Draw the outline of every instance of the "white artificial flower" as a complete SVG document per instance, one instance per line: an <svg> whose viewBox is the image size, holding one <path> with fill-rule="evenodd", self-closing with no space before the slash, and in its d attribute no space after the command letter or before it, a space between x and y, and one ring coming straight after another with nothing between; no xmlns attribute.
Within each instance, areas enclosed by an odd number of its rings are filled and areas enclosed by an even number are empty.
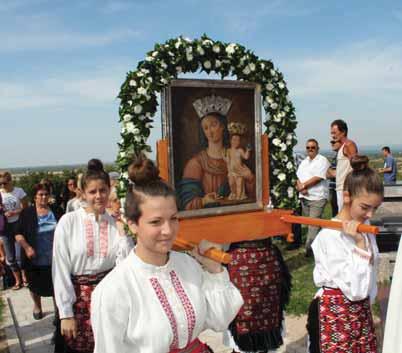
<svg viewBox="0 0 402 353"><path fill-rule="evenodd" d="M142 138L140 135L136 134L135 136L134 134L134 140L137 142L141 142Z"/></svg>
<svg viewBox="0 0 402 353"><path fill-rule="evenodd" d="M279 169L275 169L273 172L273 175L277 175L281 172L280 171Z"/></svg>
<svg viewBox="0 0 402 353"><path fill-rule="evenodd" d="M276 131L276 129L274 125L270 125L269 127L269 131L274 132Z"/></svg>
<svg viewBox="0 0 402 353"><path fill-rule="evenodd" d="M247 66L242 70L243 74L248 75L249 75L251 71L250 72L249 66Z"/></svg>
<svg viewBox="0 0 402 353"><path fill-rule="evenodd" d="M135 129L135 124L134 126L133 122L129 122L123 125L123 129L128 133L133 133Z"/></svg>
<svg viewBox="0 0 402 353"><path fill-rule="evenodd" d="M270 131L268 134L268 136L270 139L274 136L274 132Z"/></svg>
<svg viewBox="0 0 402 353"><path fill-rule="evenodd" d="M260 66L262 70L265 68L265 64L264 63L260 63Z"/></svg>
<svg viewBox="0 0 402 353"><path fill-rule="evenodd" d="M181 39L180 38L176 41L175 46L175 48L177 49L181 46L182 42L181 44Z"/></svg>
<svg viewBox="0 0 402 353"><path fill-rule="evenodd" d="M294 189L290 187L287 189L287 191L288 197L291 198L294 196Z"/></svg>
<svg viewBox="0 0 402 353"><path fill-rule="evenodd" d="M147 74L151 72L147 69L143 68L142 67L141 71L143 74Z"/></svg>
<svg viewBox="0 0 402 353"><path fill-rule="evenodd" d="M142 106L138 104L134 107L134 111L136 114L140 114L142 111Z"/></svg>
<svg viewBox="0 0 402 353"><path fill-rule="evenodd" d="M230 71L232 71L232 73L235 69L235 67L234 66L230 66Z"/></svg>
<svg viewBox="0 0 402 353"><path fill-rule="evenodd" d="M174 53L170 51L168 53L169 56L174 57Z"/></svg>
<svg viewBox="0 0 402 353"><path fill-rule="evenodd" d="M187 37L182 38L187 42L189 43L193 42L191 41L193 40Z"/></svg>
<svg viewBox="0 0 402 353"><path fill-rule="evenodd" d="M162 76L161 81L161 83L165 85L169 82L164 78Z"/></svg>
<svg viewBox="0 0 402 353"><path fill-rule="evenodd" d="M120 181L119 184L121 189L124 189L125 188L125 184L124 181Z"/></svg>
<svg viewBox="0 0 402 353"><path fill-rule="evenodd" d="M281 149L281 151L286 151L287 147L288 146L284 143L281 143L280 147Z"/></svg>
<svg viewBox="0 0 402 353"><path fill-rule="evenodd" d="M193 49L190 45L190 47L187 47L186 50L186 54L192 54Z"/></svg>
<svg viewBox="0 0 402 353"><path fill-rule="evenodd" d="M132 100L129 100L128 103L131 107L133 103Z"/></svg>
<svg viewBox="0 0 402 353"><path fill-rule="evenodd" d="M285 111L284 113L283 111L279 113L279 116L282 118L286 116Z"/></svg>
<svg viewBox="0 0 402 353"><path fill-rule="evenodd" d="M278 104L277 103L273 103L270 105L273 110L277 109L278 108Z"/></svg>
<svg viewBox="0 0 402 353"><path fill-rule="evenodd" d="M129 86L135 87L137 85L135 80L130 80L129 82Z"/></svg>
<svg viewBox="0 0 402 353"><path fill-rule="evenodd" d="M276 122L280 122L281 120L281 119L280 115L274 115L273 121L274 120Z"/></svg>
<svg viewBox="0 0 402 353"><path fill-rule="evenodd" d="M119 155L120 157L121 158L125 158L127 154L125 151L120 151Z"/></svg>
<svg viewBox="0 0 402 353"><path fill-rule="evenodd" d="M236 46L236 44L233 43L229 44L226 48L226 52L230 55L231 55L235 52Z"/></svg>
<svg viewBox="0 0 402 353"><path fill-rule="evenodd" d="M272 91L274 88L273 84L270 83L266 85L266 89L269 91Z"/></svg>
<svg viewBox="0 0 402 353"><path fill-rule="evenodd" d="M146 95L147 93L147 89L143 87L139 87L137 90L137 93L141 95Z"/></svg>
<svg viewBox="0 0 402 353"><path fill-rule="evenodd" d="M286 145L290 146L292 143L292 141L291 140L287 140L286 143Z"/></svg>
<svg viewBox="0 0 402 353"><path fill-rule="evenodd" d="M270 104L274 102L274 101L270 96L266 96L265 100Z"/></svg>
<svg viewBox="0 0 402 353"><path fill-rule="evenodd" d="M219 45L214 45L213 48L212 48L215 53L219 53L220 52L220 48Z"/></svg>
<svg viewBox="0 0 402 353"><path fill-rule="evenodd" d="M281 83L280 81L278 85L279 87L281 89L285 88L285 83L281 81Z"/></svg>
<svg viewBox="0 0 402 353"><path fill-rule="evenodd" d="M287 104L284 108L284 109L286 112L290 112L290 108Z"/></svg>
<svg viewBox="0 0 402 353"><path fill-rule="evenodd" d="M162 62L161 60L160 65L163 69L165 69L169 66L163 61Z"/></svg>
<svg viewBox="0 0 402 353"><path fill-rule="evenodd" d="M129 177L128 172L125 172L121 173L121 178L126 179L124 180L128 180Z"/></svg>
<svg viewBox="0 0 402 353"><path fill-rule="evenodd" d="M284 173L280 173L279 175L278 173L278 178L280 181L284 181L286 179L286 175Z"/></svg>
<svg viewBox="0 0 402 353"><path fill-rule="evenodd" d="M287 169L292 169L293 168L293 164L289 161L286 165Z"/></svg>
<svg viewBox="0 0 402 353"><path fill-rule="evenodd" d="M198 46L197 49L197 51L201 56L205 54L205 53L204 49L200 46Z"/></svg>
<svg viewBox="0 0 402 353"><path fill-rule="evenodd" d="M139 77L143 77L144 75L141 71L137 71L136 75Z"/></svg>
<svg viewBox="0 0 402 353"><path fill-rule="evenodd" d="M274 191L273 190L273 195L278 198L280 194L278 193L280 192Z"/></svg>
<svg viewBox="0 0 402 353"><path fill-rule="evenodd" d="M288 160L288 156L286 155L282 158L283 162L287 162Z"/></svg>
<svg viewBox="0 0 402 353"><path fill-rule="evenodd" d="M276 146L278 146L282 143L280 139L276 138L271 142Z"/></svg>
<svg viewBox="0 0 402 353"><path fill-rule="evenodd" d="M208 39L204 39L206 40L203 40L203 44L206 45L211 45L214 43L210 40Z"/></svg>
<svg viewBox="0 0 402 353"><path fill-rule="evenodd" d="M287 140L292 140L293 137L291 133L288 133L286 137Z"/></svg>
<svg viewBox="0 0 402 353"><path fill-rule="evenodd" d="M177 73L182 73L182 67L181 66L177 66L176 69Z"/></svg>
<svg viewBox="0 0 402 353"><path fill-rule="evenodd" d="M193 56L190 52L190 54L186 54L186 60L190 62L191 61L193 60Z"/></svg>
<svg viewBox="0 0 402 353"><path fill-rule="evenodd" d="M273 69L271 69L270 72L272 76L276 76L277 72Z"/></svg>
<svg viewBox="0 0 402 353"><path fill-rule="evenodd" d="M220 60L216 60L215 63L215 67L218 68L221 66L221 61Z"/></svg>
<svg viewBox="0 0 402 353"><path fill-rule="evenodd" d="M146 56L146 59L145 60L149 62L152 62L154 59L154 57L150 56Z"/></svg>
<svg viewBox="0 0 402 353"><path fill-rule="evenodd" d="M152 83L153 82L153 78L150 76L148 76L147 79L148 82Z"/></svg>
<svg viewBox="0 0 402 353"><path fill-rule="evenodd" d="M204 68L208 69L212 68L210 67L212 66L210 61L205 61L203 64Z"/></svg>
<svg viewBox="0 0 402 353"><path fill-rule="evenodd" d="M133 116L129 114L125 114L123 117L123 119L126 123L127 122L131 121L132 117Z"/></svg>
<svg viewBox="0 0 402 353"><path fill-rule="evenodd" d="M249 66L250 71L255 71L256 67L254 63L251 63L247 66Z"/></svg>
<svg viewBox="0 0 402 353"><path fill-rule="evenodd" d="M149 117L147 118L151 117L151 113L149 112L148 111L145 115L147 116L145 117Z"/></svg>
<svg viewBox="0 0 402 353"><path fill-rule="evenodd" d="M157 51L153 51L152 53L152 57L154 57L158 56L158 52Z"/></svg>

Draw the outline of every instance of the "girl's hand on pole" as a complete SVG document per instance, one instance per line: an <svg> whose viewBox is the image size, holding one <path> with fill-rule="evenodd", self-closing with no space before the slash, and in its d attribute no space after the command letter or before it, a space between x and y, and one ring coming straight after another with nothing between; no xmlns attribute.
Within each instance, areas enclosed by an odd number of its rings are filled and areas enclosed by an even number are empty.
<svg viewBox="0 0 402 353"><path fill-rule="evenodd" d="M77 335L77 326L76 321L74 317L70 318L66 318L61 320L61 334L65 337L69 339L75 339Z"/></svg>
<svg viewBox="0 0 402 353"><path fill-rule="evenodd" d="M368 250L366 248L365 240L362 234L357 231L357 229L360 224L360 223L354 220L350 220L352 221L344 221L342 222L343 226L343 232L351 237L355 240L356 244L356 246L364 250Z"/></svg>
<svg viewBox="0 0 402 353"><path fill-rule="evenodd" d="M222 249L222 245L220 244L213 243L206 240L202 240L198 245L194 247L192 251L192 255L197 259L197 261L201 263L208 272L213 273L219 273L223 271L223 267L222 267L221 263L215 261L204 256L203 255L208 249L213 248Z"/></svg>

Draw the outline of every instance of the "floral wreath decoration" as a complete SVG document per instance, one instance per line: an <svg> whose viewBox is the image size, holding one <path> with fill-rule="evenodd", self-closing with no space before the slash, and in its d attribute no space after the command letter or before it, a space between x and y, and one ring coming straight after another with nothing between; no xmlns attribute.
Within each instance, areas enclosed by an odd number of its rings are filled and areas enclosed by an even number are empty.
<svg viewBox="0 0 402 353"><path fill-rule="evenodd" d="M167 41L163 44L156 44L153 50L148 52L144 61L139 62L136 70L128 72L118 97L120 101L119 113L122 126L121 133L121 139L118 144L119 150L116 162L121 173L120 181L117 188L119 197L124 198L129 182L127 170L133 156L143 152L150 152L151 148L146 142L152 127L153 118L156 113L158 104L157 96L173 79L177 79L179 74L192 72L203 71L208 74L212 71L220 75L222 79L229 76L236 76L238 80L253 82L260 84L262 101L265 112L264 127L269 138L270 158L270 179L272 204L277 208L296 208L298 204L297 194L294 186L296 182L296 170L293 154L293 147L298 143L294 131L297 125L294 106L288 98L288 90L282 74L274 68L273 63L268 60L259 59L253 52L238 44L215 41L204 35L199 39L190 40L181 36Z"/></svg>

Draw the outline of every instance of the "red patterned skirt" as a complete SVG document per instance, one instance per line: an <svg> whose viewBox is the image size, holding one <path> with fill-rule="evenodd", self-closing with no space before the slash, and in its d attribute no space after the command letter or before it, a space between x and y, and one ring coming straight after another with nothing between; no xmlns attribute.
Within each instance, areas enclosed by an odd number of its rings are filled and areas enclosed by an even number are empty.
<svg viewBox="0 0 402 353"><path fill-rule="evenodd" d="M106 276L109 271L107 271L94 275L87 275L73 276L72 281L74 286L76 297L76 301L73 306L74 317L77 324L77 337L74 339L69 339L65 338L65 342L69 349L74 352L93 352L94 348L94 339L90 319L90 315L91 295L97 284Z"/></svg>
<svg viewBox="0 0 402 353"><path fill-rule="evenodd" d="M240 291L244 300L244 304L234 321L230 325L230 331L237 346L244 351L264 351L277 348L283 344L282 331L283 310L289 299L291 283L290 275L279 250L276 246L272 245L270 240L262 240L237 243L233 243L229 251L232 257L232 261L228 266L231 281Z"/></svg>
<svg viewBox="0 0 402 353"><path fill-rule="evenodd" d="M194 340L184 348L182 349L176 349L169 352L170 353L213 353L213 351L204 343L202 343L198 338Z"/></svg>
<svg viewBox="0 0 402 353"><path fill-rule="evenodd" d="M314 299L310 306L307 327L310 341L309 352L312 353L377 353L377 345L370 305L368 298L358 301L352 302L344 295L340 289L324 288L323 294L318 298Z"/></svg>

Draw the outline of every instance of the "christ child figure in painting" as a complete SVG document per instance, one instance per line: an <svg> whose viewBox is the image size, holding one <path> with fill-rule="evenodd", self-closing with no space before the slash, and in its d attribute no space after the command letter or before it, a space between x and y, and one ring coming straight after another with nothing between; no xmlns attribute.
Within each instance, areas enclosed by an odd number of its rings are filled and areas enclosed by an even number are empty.
<svg viewBox="0 0 402 353"><path fill-rule="evenodd" d="M242 200L247 199L247 196L245 188L245 179L251 176L253 174L250 170L243 162L243 160L249 160L251 151L248 147L245 151L241 146L241 137L245 134L247 130L244 124L236 122L230 122L228 128L230 135L230 148L224 150L224 154L223 157L227 164L228 174L228 178L230 189L230 193L228 197L229 200Z"/></svg>

